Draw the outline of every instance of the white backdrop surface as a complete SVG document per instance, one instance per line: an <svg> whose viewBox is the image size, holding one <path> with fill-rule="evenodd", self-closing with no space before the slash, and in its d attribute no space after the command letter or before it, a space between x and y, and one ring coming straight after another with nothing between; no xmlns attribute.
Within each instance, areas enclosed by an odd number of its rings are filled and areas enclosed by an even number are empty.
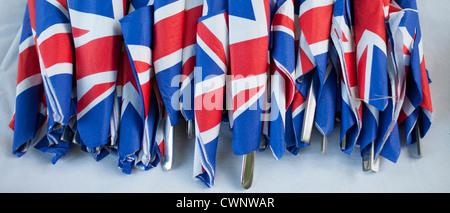
<svg viewBox="0 0 450 213"><path fill-rule="evenodd" d="M321 154L320 149L321 138L316 131L312 137L310 146L300 151L296 157L287 152L281 160L275 160L270 150L256 153L256 157L253 186L245 191L240 184L240 174L242 157L233 154L231 146L232 135L224 124L221 133L217 157L215 187L207 188L202 182L192 177L194 144L193 138L188 141L183 121L175 126L174 165L172 171L163 171L161 166L145 171L133 170L131 175L123 174L117 167L117 156L110 155L97 162L88 154L81 151L75 145L55 165L51 164L52 155L43 153L35 149L30 149L21 159L11 154L13 133L8 126L14 108L15 88L17 67L18 43L17 33L20 28L25 7L25 0L0 0L0 159L0 192L212 192L393 192L450 192L450 109L450 59L450 14L447 10L450 6L450 0L418 0L426 63L432 80L431 89L434 112L434 119L431 129L423 140L423 158L417 158L415 147L406 147L403 137L402 152L396 164L382 158L379 173L363 173L358 148L350 156L339 151L339 127L335 129L328 138L328 149L326 154Z"/></svg>

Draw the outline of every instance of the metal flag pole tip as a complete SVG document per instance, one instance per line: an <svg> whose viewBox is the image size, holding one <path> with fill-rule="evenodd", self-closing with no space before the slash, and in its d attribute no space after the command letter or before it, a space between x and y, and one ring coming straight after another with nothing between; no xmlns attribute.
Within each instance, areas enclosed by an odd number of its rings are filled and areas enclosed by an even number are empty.
<svg viewBox="0 0 450 213"><path fill-rule="evenodd" d="M346 135L345 133L342 139L341 145L341 149L343 152L346 148Z"/></svg>
<svg viewBox="0 0 450 213"><path fill-rule="evenodd" d="M244 155L243 158L242 170L241 175L241 183L243 188L246 189L248 189L252 186L254 167L255 151Z"/></svg>
<svg viewBox="0 0 450 213"><path fill-rule="evenodd" d="M415 131L417 143L417 153L419 158L422 158L423 157L422 152L422 147L420 137L419 125L416 123L415 127Z"/></svg>
<svg viewBox="0 0 450 213"><path fill-rule="evenodd" d="M327 146L327 136L323 136L322 142L321 151L322 154L326 154Z"/></svg>
<svg viewBox="0 0 450 213"><path fill-rule="evenodd" d="M193 127L193 119L189 120L188 120L186 124L186 132L189 140L190 139L192 138L194 134Z"/></svg>
<svg viewBox="0 0 450 213"><path fill-rule="evenodd" d="M374 146L374 142L372 142L370 146L371 147L369 147L365 149L369 149L364 151L363 156L363 171L368 172L378 172L379 170L379 165L380 161L378 157L375 160L374 155L374 151L375 147Z"/></svg>
<svg viewBox="0 0 450 213"><path fill-rule="evenodd" d="M314 81L312 81L310 85L310 86L306 102L305 113L303 123L301 136L301 140L306 143L309 143L311 137L314 120L315 113L316 107L316 99L314 89Z"/></svg>
<svg viewBox="0 0 450 213"><path fill-rule="evenodd" d="M165 153L163 163L163 169L167 171L171 170L173 162L173 128L171 124L169 115L166 113L165 121L164 138L165 142L164 143L164 147Z"/></svg>

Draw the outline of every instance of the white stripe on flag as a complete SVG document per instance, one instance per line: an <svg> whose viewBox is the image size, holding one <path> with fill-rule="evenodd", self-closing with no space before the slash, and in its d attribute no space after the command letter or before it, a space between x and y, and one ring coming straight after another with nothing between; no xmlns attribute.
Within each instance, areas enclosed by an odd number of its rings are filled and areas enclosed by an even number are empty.
<svg viewBox="0 0 450 213"><path fill-rule="evenodd" d="M154 67L157 67L157 69L155 69L155 74L156 74L169 68L181 62L182 58L182 49L180 49L168 55L161 58L154 62Z"/></svg>
<svg viewBox="0 0 450 213"><path fill-rule="evenodd" d="M154 15L154 23L156 23L162 20L179 13L185 10L185 1L183 0L178 0L174 2L173 2L155 10Z"/></svg>
<svg viewBox="0 0 450 213"><path fill-rule="evenodd" d="M41 33L37 39L38 44L40 44L49 38L57 34L64 33L71 33L71 28L69 23L64 23L60 24L57 24L53 25L46 29Z"/></svg>
<svg viewBox="0 0 450 213"><path fill-rule="evenodd" d="M42 84L42 78L40 73L33 75L23 80L18 84L17 83L16 90L16 97L20 95L21 93L30 88L37 85Z"/></svg>
<svg viewBox="0 0 450 213"><path fill-rule="evenodd" d="M78 80L77 81L77 97L79 101L90 89L96 85L97 85L105 83L114 82L116 81L117 71L105 71L107 72L103 72L90 75Z"/></svg>

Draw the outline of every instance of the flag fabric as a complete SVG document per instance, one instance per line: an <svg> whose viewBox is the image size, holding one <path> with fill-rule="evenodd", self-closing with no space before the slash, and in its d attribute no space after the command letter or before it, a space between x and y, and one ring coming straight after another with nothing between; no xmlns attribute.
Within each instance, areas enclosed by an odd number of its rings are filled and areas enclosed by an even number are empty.
<svg viewBox="0 0 450 213"><path fill-rule="evenodd" d="M389 158L395 162L398 157L400 146L400 139L398 134L391 134L394 129L396 122L395 112L398 104L396 100L398 92L397 81L398 79L397 72L393 66L391 55L389 49L389 31L387 26L385 24L386 44L386 51L387 61L386 59L388 82L388 93L387 104L385 109L379 113L378 128L378 135L374 145L374 158L377 159L382 149L384 149L386 153L391 151L396 152L389 156L396 155L395 159ZM389 21L389 15L392 7L390 5L390 0L384 0L383 4L384 6L384 12L385 22L388 23ZM388 147L384 148L384 147L387 141L389 143L389 147L394 148L395 146L397 150L392 150L388 151Z"/></svg>
<svg viewBox="0 0 450 213"><path fill-rule="evenodd" d="M48 146L45 150L56 154L51 162L56 163L58 159L66 154L70 146L69 142L61 140L61 135L68 124L71 116L70 112L72 99L73 50L73 44L71 31L67 9L67 5L65 1L29 0L28 5L31 26L33 33L38 54L43 86L44 88L48 114L47 130ZM49 15L54 18L48 20ZM55 52L55 47L59 49Z"/></svg>
<svg viewBox="0 0 450 213"><path fill-rule="evenodd" d="M15 107L14 114L9 126L14 132L12 151L12 153L20 157L27 152L30 145L34 143L34 139L37 134L39 126L38 121L43 119L40 115L40 97L42 97L41 91L43 91L42 78L39 63L39 59L31 26L29 10L27 5L22 25L20 42L19 47L19 56L17 80ZM42 116L46 117L47 114L45 110Z"/></svg>
<svg viewBox="0 0 450 213"><path fill-rule="evenodd" d="M233 122L233 134L232 145L234 153L238 155L243 155L257 150L259 147L261 136L262 121L261 117L263 108L267 81L267 62L268 56L270 5L270 0L258 1L254 0L250 1L240 1L229 1L229 31L230 53L230 65L232 97L233 112L232 116Z"/></svg>
<svg viewBox="0 0 450 213"><path fill-rule="evenodd" d="M333 62L340 75L339 83L340 85L341 108L340 127L340 140L341 150L349 155L356 144L362 125L362 104L359 98L356 68L356 48L353 33L353 22L351 14L351 1L347 0L337 0L334 4L332 21L331 38L333 42L333 48L337 51L330 51L330 58Z"/></svg>
<svg viewBox="0 0 450 213"><path fill-rule="evenodd" d="M380 111L384 110L388 103L388 83L386 45L385 16L385 4L383 0L372 1L366 0L354 1L355 34L357 67L359 97L364 102L362 112L362 119L363 123L360 135L358 139L360 146L361 154L365 153L370 150L370 144L375 141L378 135L379 119Z"/></svg>
<svg viewBox="0 0 450 213"><path fill-rule="evenodd" d="M300 93L299 88L307 88L302 85L307 85L307 81L303 81L304 77L299 78L303 74L301 69L296 68L301 66L300 56L299 58L301 30L299 20L300 5L301 1L299 0L294 0L294 9L295 43L295 53L297 53L295 63L296 67L295 71L295 84L296 88L294 92L293 100L287 111L286 116L286 146L288 151L292 154L297 155L301 148L307 147L310 143L306 143L301 140L302 126L304 115L306 100L302 94Z"/></svg>
<svg viewBox="0 0 450 213"><path fill-rule="evenodd" d="M135 4L130 10L129 14L120 20L125 43L132 69L124 74L124 81L122 103L122 117L121 122L120 135L119 164L124 165L125 171L129 172L134 163L142 162L144 165L148 165L152 156L151 148L153 144L154 125L156 117L153 115L149 115L150 112L154 114L154 110L150 108L151 95L154 72L152 65L152 51L151 47L152 39L153 11L153 5L140 7ZM138 152L142 149L143 153L140 160L135 162Z"/></svg>
<svg viewBox="0 0 450 213"><path fill-rule="evenodd" d="M165 109L167 110L171 126L173 126L179 121L179 89L181 77L182 64L183 58L182 54L183 50L183 37L185 8L185 0L160 0L154 2L154 44L153 59L156 78L164 103Z"/></svg>
<svg viewBox="0 0 450 213"><path fill-rule="evenodd" d="M103 146L109 142L111 115L113 107L117 73L119 69L119 59L121 55L122 33L119 21L125 14L127 0L76 1L67 0L69 11L75 48L77 93L77 127L82 145L97 159L104 157L107 153Z"/></svg>
<svg viewBox="0 0 450 213"><path fill-rule="evenodd" d="M286 141L288 151L296 156L300 150L300 149L304 148L310 145L310 143L303 142L301 139L302 125L304 117L306 102L306 100L299 90L296 90L294 96L293 102L292 102L289 114L287 114L286 119L286 124L291 123L291 127L293 132L287 131L291 129L286 128L286 130L290 135L290 139ZM294 141L291 139L295 139Z"/></svg>
<svg viewBox="0 0 450 213"><path fill-rule="evenodd" d="M224 104L226 76L229 58L228 31L228 23L227 0L215 1L205 0L203 5L206 12L198 21L197 32L197 51L195 77L195 97L194 102L195 112L195 134L196 136L194 158L194 177L199 178L209 187L214 186L216 154L220 128L220 124L222 120L222 111Z"/></svg>
<svg viewBox="0 0 450 213"><path fill-rule="evenodd" d="M398 130L397 120L404 100L406 85L406 78L404 59L404 55L402 38L398 39L402 32L398 30L398 25L401 18L400 12L402 8L399 8L394 5L390 4L388 9L384 8L389 12L385 16L386 22L387 54L387 65L389 84L388 93L389 95L388 104L384 111L380 112L379 123L379 134L375 144L375 151L374 156L376 157L380 154L387 159L393 162L396 162L400 153L400 140ZM386 4L390 2L385 1Z"/></svg>
<svg viewBox="0 0 450 213"><path fill-rule="evenodd" d="M294 155L311 143L304 140L304 132L314 125L324 137L333 131L336 117L340 118L340 149L348 155L359 143L365 171L369 155L372 162L381 156L395 163L399 158L401 147L399 127L404 126L408 146L426 135L432 123L433 113L430 90L431 81L425 65L422 36L416 0L155 0L109 0L87 1L63 0L28 0L21 30L15 109L9 126L14 132L12 153L20 157L33 147L43 152L54 154L53 165L66 154L73 142L99 160L110 153L118 155L118 166L123 173L130 174L133 168L148 170L158 165L162 159L164 169L171 169L173 128L182 114L185 121L193 121L195 136L193 176L210 187L214 186L216 174L216 161L221 122L228 121L233 134L232 148L235 155L245 155L265 148L261 139L266 140L276 160L282 158L286 150Z"/></svg>
<svg viewBox="0 0 450 213"><path fill-rule="evenodd" d="M271 93L270 91L271 101L269 140L270 147L276 159L280 159L283 155L286 149L286 141L285 137L286 133L286 113L294 98L294 93L296 89L294 80L295 76L295 62L296 58L295 47L295 34L294 11L294 2L291 0L280 0L273 3L274 5L271 21L271 34L272 40L270 54L271 52Z"/></svg>
<svg viewBox="0 0 450 213"><path fill-rule="evenodd" d="M311 113L317 109L325 111L316 112L314 116L314 123L318 130L325 136L334 128L334 117L335 109L329 108L318 108L317 104L327 104L327 102L335 100L335 94L328 92L336 88L329 88L333 85L325 84L327 73L328 55L330 40L331 19L334 1L330 0L322 0L318 1L308 0L300 2L299 15L299 24L301 29L296 68L296 78L300 80L296 85L302 96L308 99L314 100L317 106L305 106L305 111L308 107L312 107ZM322 91L329 91L323 94ZM331 84L332 78L329 78Z"/></svg>
<svg viewBox="0 0 450 213"><path fill-rule="evenodd" d="M420 137L424 137L431 125L433 116L433 112L430 92L428 72L425 65L424 53L423 52L422 35L419 20L417 4L415 0L412 1L396 0L395 3L404 10L404 14L399 26L403 33L403 35L405 54L410 57L405 57L405 65L409 64L409 69L407 69L406 80L406 90L405 99L399 117L399 123L403 123L405 127L407 146L417 141L416 135L412 133L415 125L418 124L420 132Z"/></svg>
<svg viewBox="0 0 450 213"><path fill-rule="evenodd" d="M203 5L203 0L185 0L185 10L183 39L182 60L182 66L180 88L180 107L181 113L186 121L190 120L194 118L194 69L196 65L196 32L198 20L202 15Z"/></svg>

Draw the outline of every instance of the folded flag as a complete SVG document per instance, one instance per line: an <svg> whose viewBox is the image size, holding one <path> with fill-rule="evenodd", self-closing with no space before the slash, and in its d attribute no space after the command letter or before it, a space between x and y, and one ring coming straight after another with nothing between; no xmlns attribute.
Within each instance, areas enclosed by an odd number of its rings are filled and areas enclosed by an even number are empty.
<svg viewBox="0 0 450 213"><path fill-rule="evenodd" d="M69 11L75 48L76 62L77 98L77 127L81 143L97 160L103 158L106 152L102 147L109 142L111 114L113 109L114 97L116 86L117 71L119 70L119 59L121 55L122 33L119 21L125 14L127 0L73 1L75 0L67 0Z"/></svg>
<svg viewBox="0 0 450 213"><path fill-rule="evenodd" d="M226 76L229 58L228 31L228 24L227 1L223 0L205 1L204 8L207 13L199 19L197 30L197 49L195 77L195 97L194 102L195 112L195 132L196 138L195 142L194 163L194 177L198 178L204 182L209 188L214 185L216 154L220 128L220 124L222 120L222 111L224 104Z"/></svg>
<svg viewBox="0 0 450 213"><path fill-rule="evenodd" d="M299 24L301 29L297 62L296 67L296 78L300 80L296 85L302 95L307 99L307 103L305 107L305 115L301 139L308 143L311 132L314 118L315 125L324 136L330 132L334 126L332 125L334 118L334 110L323 109L326 112L315 113L317 107L316 103L326 101L327 97L321 97L324 88L327 69L330 38L331 20L334 0L322 0L318 1L310 0L306 0L300 2L299 17ZM336 99L333 96L330 100Z"/></svg>
<svg viewBox="0 0 450 213"><path fill-rule="evenodd" d="M426 70L423 48L423 44L418 12L417 4L415 0L410 1L400 0L396 0L397 5L402 8L404 13L399 26L403 33L403 39L405 55L410 56L405 58L405 65L409 65L406 76L406 90L405 99L398 120L398 124L403 123L405 127L407 145L410 145L418 140L412 132L416 124L418 124L420 137L424 137L429 129L431 125L433 114L429 83L430 83L427 68Z"/></svg>
<svg viewBox="0 0 450 213"><path fill-rule="evenodd" d="M170 118L170 125L173 126L178 122L179 116L179 84L180 84L183 56L182 58L183 46L184 14L185 14L185 0L160 0L154 2L154 50L153 59L156 78L164 103L165 108Z"/></svg>
<svg viewBox="0 0 450 213"><path fill-rule="evenodd" d="M385 20L385 6L383 0L362 0L358 1L354 1L355 34L358 84L359 95L360 99L364 101L362 112L362 119L363 123L360 135L358 139L360 144L361 155L363 155L371 150L369 145L376 140L378 134L379 122L379 113L385 109L388 103L388 84L386 39Z"/></svg>
<svg viewBox="0 0 450 213"><path fill-rule="evenodd" d="M271 32L272 40L270 54L271 52L271 102L269 140L270 147L276 159L280 159L283 155L286 149L286 141L285 137L286 133L286 113L294 98L294 93L296 89L294 80L295 76L295 62L296 58L295 47L295 35L294 12L294 2L290 0L279 0L274 5L271 23Z"/></svg>
<svg viewBox="0 0 450 213"><path fill-rule="evenodd" d="M73 43L67 8L67 3L63 1L33 0L28 0L31 26L32 27L39 59L39 64L41 68L41 72L48 112L47 135L49 144L49 148L45 148L47 152L52 152L56 154L52 161L54 164L62 156L67 153L70 143L61 139L63 131L69 123L72 97L73 53ZM48 20L49 15L54 18Z"/></svg>
<svg viewBox="0 0 450 213"><path fill-rule="evenodd" d="M39 120L44 120L47 114L45 110L43 114L40 114L41 104L43 104L40 100L43 94L43 89L41 73L39 63L39 59L31 26L29 10L27 4L22 26L19 48L18 71L17 75L16 98L14 114L9 126L14 132L12 151L12 153L20 157L28 151L29 146L35 142L34 138L36 137L40 124ZM46 125L44 129L46 130Z"/></svg>
<svg viewBox="0 0 450 213"><path fill-rule="evenodd" d="M186 121L192 120L194 117L194 69L196 66L196 39L197 27L198 19L202 16L203 4L203 0L185 0L185 10L183 39L182 60L182 64L180 88L180 107L181 113Z"/></svg>
<svg viewBox="0 0 450 213"><path fill-rule="evenodd" d="M136 9L120 20L127 51L131 62L132 71L124 74L123 98L120 140L121 140L119 154L119 161L130 170L137 156L138 151L142 148L146 150L145 160L144 164L147 165L151 158L150 148L153 142L152 137L154 133L154 121L149 119L149 115L152 85L154 73L152 65L152 53L151 49L153 17L153 5L142 7L132 7Z"/></svg>
<svg viewBox="0 0 450 213"><path fill-rule="evenodd" d="M230 53L230 64L231 82L233 113L232 115L233 123L233 134L232 145L234 153L238 155L243 155L257 150L260 144L262 123L262 113L264 106L264 102L267 80L267 67L269 35L269 18L270 0L265 0L261 1L255 0L250 1L236 0L234 1L229 1L229 31Z"/></svg>
<svg viewBox="0 0 450 213"><path fill-rule="evenodd" d="M333 43L333 47L336 51L330 51L330 58L336 66L335 67L338 71L340 78L339 82L340 86L341 107L340 128L340 140L341 150L349 155L355 146L362 127L362 103L359 98L356 68L356 46L353 34L353 22L351 14L351 2L348 0L336 0L333 7L332 28L330 33ZM334 52L338 56L333 56Z"/></svg>

